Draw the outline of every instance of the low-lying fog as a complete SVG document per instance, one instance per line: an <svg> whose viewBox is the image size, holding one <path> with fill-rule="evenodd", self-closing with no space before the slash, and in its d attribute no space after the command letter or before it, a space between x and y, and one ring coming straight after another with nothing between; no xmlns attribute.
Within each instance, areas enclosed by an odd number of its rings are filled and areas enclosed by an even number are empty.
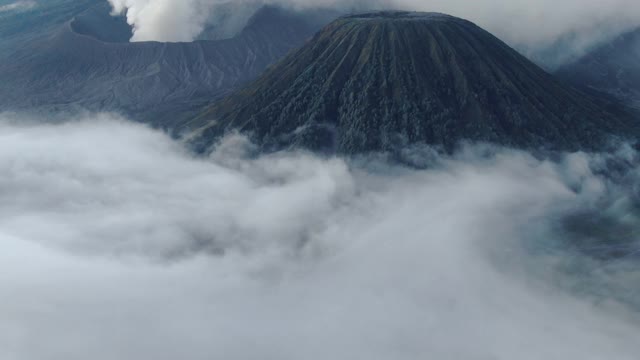
<svg viewBox="0 0 640 360"><path fill-rule="evenodd" d="M0 356L4 360L274 359L518 359L637 360L640 353L640 267L633 238L638 221L634 206L636 169L624 170L636 161L637 153L623 145L617 155L569 154L542 161L526 153L480 145L468 146L453 156L440 156L424 147L404 155L427 166L425 171L392 164L381 155L353 159L323 158L300 152L253 157L250 143L238 136L228 137L210 157L197 159L162 133L106 115L96 115L56 125L36 125L3 114L0 127ZM615 182L598 175L605 167L617 169Z"/></svg>

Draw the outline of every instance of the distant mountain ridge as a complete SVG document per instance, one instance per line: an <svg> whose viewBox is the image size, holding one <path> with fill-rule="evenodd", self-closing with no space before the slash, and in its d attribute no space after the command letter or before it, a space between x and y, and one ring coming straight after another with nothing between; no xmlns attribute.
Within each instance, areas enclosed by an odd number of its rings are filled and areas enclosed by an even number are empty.
<svg viewBox="0 0 640 360"><path fill-rule="evenodd" d="M558 76L575 84L607 93L636 108L640 109L640 27L632 31L622 35L605 44L598 47L576 61L560 68L557 72Z"/></svg>
<svg viewBox="0 0 640 360"><path fill-rule="evenodd" d="M244 131L267 151L296 146L331 152L348 153L392 150L416 143L433 144L451 148L462 140L481 141L523 148L547 148L569 150L600 148L613 135L639 134L638 121L624 109L588 96L562 83L492 35L469 21L442 14L389 11L348 16L331 23L300 49L268 69L266 73L246 87L209 107L185 126L186 137L198 151L206 151L222 136L231 131Z"/></svg>

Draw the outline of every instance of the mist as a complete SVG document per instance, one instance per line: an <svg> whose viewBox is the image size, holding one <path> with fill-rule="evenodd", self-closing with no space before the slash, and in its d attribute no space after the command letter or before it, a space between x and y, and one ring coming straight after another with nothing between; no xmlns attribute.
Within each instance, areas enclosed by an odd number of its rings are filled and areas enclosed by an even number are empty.
<svg viewBox="0 0 640 360"><path fill-rule="evenodd" d="M242 8L257 8L262 4L273 4L297 9L330 8L346 12L382 9L390 9L443 12L468 19L485 28L530 57L553 67L576 58L594 46L621 33L640 26L640 3L633 0L596 1L592 0L570 0L562 1L540 0L530 1L524 0L508 1L486 0L477 1L461 0L382 0L378 1L294 0L245 0L232 2L234 6ZM133 25L135 32L132 41L190 41L196 38L216 12L218 7L228 3L223 0L187 0L183 1L161 0L109 0L116 13L126 13L129 23Z"/></svg>
<svg viewBox="0 0 640 360"><path fill-rule="evenodd" d="M24 1L18 1L4 5L0 4L0 13L12 11L17 11L26 10L34 8L38 4L34 1L31 1L28 0Z"/></svg>
<svg viewBox="0 0 640 360"><path fill-rule="evenodd" d="M4 247L0 257L0 357L8 360L107 359L341 359L636 359L638 352L640 270L633 257L639 247L632 242L626 255L602 259L579 248L581 233L560 225L565 218L586 212L622 224L637 224L632 205L637 194L625 183L638 180L634 169L616 171L614 179L600 175L605 166L633 163L639 154L624 145L617 154L559 154L551 158L534 157L529 153L479 144L466 146L454 155L444 155L427 147L411 148L402 156L422 163L423 169L396 164L383 154L351 158L319 157L299 150L260 156L245 137L230 134L208 157L195 157L167 135L109 114L88 115L56 125L45 125L20 117L0 116L0 237Z"/></svg>

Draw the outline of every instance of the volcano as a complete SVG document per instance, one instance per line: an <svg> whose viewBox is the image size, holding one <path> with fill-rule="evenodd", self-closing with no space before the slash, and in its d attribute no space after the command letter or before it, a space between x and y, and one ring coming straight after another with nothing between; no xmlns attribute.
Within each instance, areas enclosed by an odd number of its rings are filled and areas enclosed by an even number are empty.
<svg viewBox="0 0 640 360"><path fill-rule="evenodd" d="M395 150L410 144L429 144L451 149L464 140L487 142L520 148L544 148L568 150L597 148L606 144L613 135L637 135L638 126L633 115L614 104L592 97L562 83L485 30L466 20L442 14L389 11L347 16L332 22L301 48L270 68L259 78L246 87L208 107L183 130L197 151L207 151L222 136L231 131L245 132L266 151L299 146L314 150L343 153Z"/></svg>

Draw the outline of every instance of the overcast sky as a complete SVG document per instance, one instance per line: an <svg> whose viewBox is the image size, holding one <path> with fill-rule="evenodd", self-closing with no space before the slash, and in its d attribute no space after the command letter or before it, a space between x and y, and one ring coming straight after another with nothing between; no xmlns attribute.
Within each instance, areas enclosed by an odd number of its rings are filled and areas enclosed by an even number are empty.
<svg viewBox="0 0 640 360"><path fill-rule="evenodd" d="M585 49L624 31L640 26L640 2L633 0L493 0L381 0L377 1L339 0L233 0L240 7L256 7L261 3L270 3L299 8L322 7L342 9L393 9L444 12L471 20L495 34L513 46L532 56L542 52L558 41L563 41L558 54L547 62L563 61L583 53ZM109 0L118 14L126 11L129 21L135 28L134 41L156 40L161 41L191 41L202 31L204 25L224 0Z"/></svg>

